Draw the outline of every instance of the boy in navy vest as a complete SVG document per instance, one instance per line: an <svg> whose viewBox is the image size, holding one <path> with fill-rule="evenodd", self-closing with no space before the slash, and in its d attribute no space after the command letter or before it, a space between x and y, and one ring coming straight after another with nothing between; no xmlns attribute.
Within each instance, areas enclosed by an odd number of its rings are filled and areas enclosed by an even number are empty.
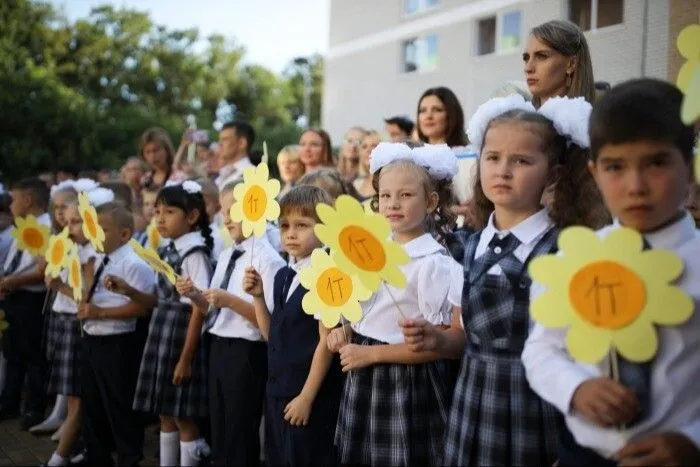
<svg viewBox="0 0 700 467"><path fill-rule="evenodd" d="M302 298L307 291L299 282L298 272L310 264L310 256L313 250L322 246L314 233L314 225L319 222L315 208L318 203L332 204L329 194L313 185L293 188L280 201L280 220L281 242L290 259L290 264L275 275L274 284L264 283L257 271L248 267L244 281L244 290L254 297L254 306L259 330L268 343L268 378L266 388L265 413L266 438L265 443L267 465L335 465L336 457L333 441L343 380L338 359L332 355L325 344L328 332L321 323L302 310ZM273 287L274 307L271 311L266 304L263 291L266 287Z"/></svg>

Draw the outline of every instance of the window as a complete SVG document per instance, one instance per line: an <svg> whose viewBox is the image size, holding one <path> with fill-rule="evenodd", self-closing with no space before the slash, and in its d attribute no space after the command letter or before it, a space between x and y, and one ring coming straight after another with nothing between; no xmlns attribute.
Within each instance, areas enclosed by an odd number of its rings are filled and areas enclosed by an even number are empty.
<svg viewBox="0 0 700 467"><path fill-rule="evenodd" d="M404 41L403 46L403 72L408 73L419 71L431 71L436 69L438 64L438 38L436 34L431 34L420 38L416 38Z"/></svg>
<svg viewBox="0 0 700 467"><path fill-rule="evenodd" d="M438 5L440 0L404 0L404 12L406 15L410 15L423 12Z"/></svg>
<svg viewBox="0 0 700 467"><path fill-rule="evenodd" d="M478 21L477 26L477 55L487 55L497 51L502 52L506 52L516 49L521 45L522 39L522 11L516 10L495 16L484 18Z"/></svg>
<svg viewBox="0 0 700 467"><path fill-rule="evenodd" d="M585 31L593 30L623 23L623 18L624 0L569 0L569 19Z"/></svg>

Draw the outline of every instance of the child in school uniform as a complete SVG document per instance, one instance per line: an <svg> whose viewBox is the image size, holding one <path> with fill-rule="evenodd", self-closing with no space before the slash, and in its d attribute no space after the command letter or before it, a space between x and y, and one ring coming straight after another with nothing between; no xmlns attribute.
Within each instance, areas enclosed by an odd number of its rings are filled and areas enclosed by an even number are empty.
<svg viewBox="0 0 700 467"><path fill-rule="evenodd" d="M698 396L700 367L700 234L683 204L693 177L692 163L694 136L692 127L683 124L680 119L683 94L671 84L653 79L638 79L618 85L599 100L591 116L590 133L592 154L589 167L615 220L613 224L600 230L598 234L601 238L621 227L631 228L642 234L648 247L673 251L684 261L684 273L674 285L684 290L694 301L694 314L681 325L654 327L659 340L659 351L650 363L632 365L619 357L620 381L610 379L610 358L596 365L579 364L569 356L564 343L566 330L548 329L536 324L525 346L522 357L530 384L540 396L554 405L567 418L559 438L559 466L668 465L700 465L700 400ZM640 378L636 382L626 379L623 365L639 371ZM533 295L543 290L533 287ZM625 425L625 434L618 428Z"/></svg>
<svg viewBox="0 0 700 467"><path fill-rule="evenodd" d="M363 318L357 323L332 330L328 340L329 349L339 353L344 372L351 372L345 383L335 437L341 465L438 465L444 447L443 438L452 387L448 363L432 352L415 353L405 344L399 321L402 317L416 319L422 318L440 327L450 324L452 307L448 299L451 278L459 267L439 241L443 229L455 221L450 209L452 203L451 179L457 172L457 159L447 145L426 146L412 149L401 143L380 143L372 152L370 167L377 193L375 206L391 225L393 241L403 246L411 261L400 268L407 278L406 288L398 289L385 283L368 301L362 303Z"/></svg>
<svg viewBox="0 0 700 467"><path fill-rule="evenodd" d="M131 212L120 203L112 202L97 207L98 221L104 232L104 254L95 269L87 295L79 306L77 318L82 322L83 334L81 345L80 397L83 414L83 435L86 446L87 462L91 465L113 465L112 452L117 451L117 465L136 466L142 458L143 444L143 429L139 415L131 410L139 361L136 330L136 318L146 312L146 308L138 302L108 289L105 283L107 277L117 277L142 294L153 294L155 289L155 277L150 267L137 256L128 244L133 232L133 218Z"/></svg>
<svg viewBox="0 0 700 467"><path fill-rule="evenodd" d="M232 222L229 212L234 201L232 185L223 188L220 197L223 221L234 244L221 253L209 289L200 292L194 291L190 280L178 280L178 292L191 298L197 310L207 315L203 330L209 341L209 401L212 439L212 460L215 465L256 465L260 457L259 429L261 421L267 374L267 347L258 328L252 297L241 288L246 268L251 266L261 273L263 283L272 284L277 273L286 264L265 237L244 239L242 232L241 222ZM273 288L265 289L265 299L268 309L273 309Z"/></svg>
<svg viewBox="0 0 700 467"><path fill-rule="evenodd" d="M421 351L430 350L446 357L463 358L454 393L445 440L444 465L505 465L532 466L551 465L556 458L557 412L528 388L520 357L529 329L529 261L538 255L549 253L556 248L558 228L591 220L583 216L577 217L579 212L594 212L596 196L594 183L590 175L573 186L572 179L579 179L587 161L587 120L591 107L582 99L555 98L549 100L537 111L519 95L495 98L480 106L469 123L469 139L479 150L479 162L474 192L480 231L469 237L465 246L463 273L453 279L453 283L463 285L452 290L450 300L456 306L461 305L461 313L455 313L450 329L441 329L423 320L403 322L406 342ZM554 182L555 201L549 211L541 206L542 193Z"/></svg>
<svg viewBox="0 0 700 467"><path fill-rule="evenodd" d="M200 342L203 314L193 313L190 299L179 295L174 285L159 274L157 285L157 306L152 315L142 359L133 406L135 410L159 415L161 421L160 446L160 462L162 466L180 465L185 466L198 465L201 458L209 455L209 447L199 433L197 418L209 416L205 353ZM211 278L211 258L212 239L200 185L192 181L161 188L156 201L156 220L159 233L170 240L169 246L161 249L161 256L179 276L191 279L195 287L201 290L209 285Z"/></svg>
<svg viewBox="0 0 700 467"><path fill-rule="evenodd" d="M51 466L68 465L73 445L79 434L82 416L80 404L80 357L81 347L80 324L77 319L78 305L74 300L73 289L67 284L68 272L65 268L57 279L47 275L45 281L47 288L56 292L56 298L52 307L52 315L54 322L53 330L55 334L51 351L48 355L50 367L48 389L48 394L56 394L66 399L67 413L60 431L59 444L46 465ZM82 221L78 207L77 198L65 203L64 217L69 231L69 237L76 245L80 262L83 267L90 267L94 272L94 263L98 255L82 231ZM91 204L96 207L114 200L114 196L111 191L104 189L96 189L88 194Z"/></svg>
<svg viewBox="0 0 700 467"><path fill-rule="evenodd" d="M44 328L44 318L42 310L46 292L43 280L43 271L37 270L37 261L30 253L19 249L16 239L13 239L4 264L0 284L0 298L9 327L4 331L2 341L4 358L7 360L5 385L0 396L0 420L17 417L20 413L20 403L22 390L26 375L27 381L27 399L25 405L25 412L20 424L21 429L25 431L43 421L46 402L45 384L46 380L46 360L42 350L42 332ZM47 211L49 199L49 189L43 181L37 178L29 178L20 181L13 185L10 191L12 199L10 208L15 218L34 215L40 224L50 226L50 217Z"/></svg>
<svg viewBox="0 0 700 467"><path fill-rule="evenodd" d="M255 314L259 330L268 343L268 376L265 394L265 452L267 465L335 465L336 461L333 439L343 378L338 361L328 349L326 343L328 332L321 322L302 311L302 299L307 290L300 285L298 272L310 265L311 251L322 246L312 230L319 221L315 208L318 203L333 203L327 193L316 186L294 187L280 199L280 217L281 239L284 250L289 254L290 264L277 272L272 283L264 283L259 273L254 268L248 268L244 280L244 290L254 297ZM273 309L269 309L265 296L270 287L273 291Z"/></svg>

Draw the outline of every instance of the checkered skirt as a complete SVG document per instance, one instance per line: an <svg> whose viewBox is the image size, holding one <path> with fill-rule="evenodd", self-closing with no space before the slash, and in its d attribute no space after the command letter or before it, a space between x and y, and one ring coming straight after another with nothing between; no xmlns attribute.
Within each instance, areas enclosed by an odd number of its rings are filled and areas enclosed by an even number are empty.
<svg viewBox="0 0 700 467"><path fill-rule="evenodd" d="M413 365L395 364L380 364L353 371L346 379L340 406L335 437L341 464L357 464L395 466L418 465L438 465L444 449L444 431L452 387L445 383L450 380L446 362L439 361L430 363ZM354 335L353 342L362 345L385 345L385 343L360 335Z"/></svg>
<svg viewBox="0 0 700 467"><path fill-rule="evenodd" d="M57 314L53 310L53 303L56 298L56 292L52 291L48 291L49 296L45 300L46 304L43 311L45 318L44 317L43 338L43 347L47 361L51 362L54 351L54 347L57 341L61 339L60 328L57 322L57 318L53 315Z"/></svg>
<svg viewBox="0 0 700 467"><path fill-rule="evenodd" d="M158 279L157 293L158 297L158 305L151 317L148 334L141 362L133 404L134 410L180 418L191 417L207 417L208 413L207 368L204 349L199 345L192 358L190 380L177 387L172 382L175 369L180 357L185 341L192 310L191 306L180 303L178 294L174 287L161 275ZM174 258L166 256L166 260L173 266L176 272L180 274L180 265L187 253L181 258Z"/></svg>
<svg viewBox="0 0 700 467"><path fill-rule="evenodd" d="M473 260L480 235L474 235L469 240L465 249L465 282L463 291L462 308L467 344L454 394L447 428L444 465L465 466L538 466L551 465L556 459L556 439L559 415L555 408L543 401L530 389L520 357L529 329L529 289L532 281L527 275L527 261L523 264L510 252L496 261L490 253ZM551 230L536 246L530 258L553 251L556 240L556 231ZM501 275L487 274L488 269L497 262L505 273Z"/></svg>
<svg viewBox="0 0 700 467"><path fill-rule="evenodd" d="M50 369L48 384L48 393L69 396L80 396L80 376L79 371L80 363L81 339L79 325L76 314L51 312L50 317L53 323L52 328L55 333L49 357Z"/></svg>

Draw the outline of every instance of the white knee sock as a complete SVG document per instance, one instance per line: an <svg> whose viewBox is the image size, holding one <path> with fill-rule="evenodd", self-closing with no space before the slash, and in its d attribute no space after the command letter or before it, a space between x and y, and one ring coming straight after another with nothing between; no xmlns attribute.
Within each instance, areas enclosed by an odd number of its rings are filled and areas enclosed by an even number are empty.
<svg viewBox="0 0 700 467"><path fill-rule="evenodd" d="M199 465L201 458L210 455L210 450L204 439L200 438L196 440L187 442L180 441L180 465L183 467L190 467Z"/></svg>
<svg viewBox="0 0 700 467"><path fill-rule="evenodd" d="M69 458L60 456L60 455L55 452L54 452L51 457L47 464L50 467L57 467L64 466L68 465L69 462Z"/></svg>
<svg viewBox="0 0 700 467"><path fill-rule="evenodd" d="M160 432L160 466L165 467L178 465L179 443L179 432L177 431L168 433L164 432Z"/></svg>

